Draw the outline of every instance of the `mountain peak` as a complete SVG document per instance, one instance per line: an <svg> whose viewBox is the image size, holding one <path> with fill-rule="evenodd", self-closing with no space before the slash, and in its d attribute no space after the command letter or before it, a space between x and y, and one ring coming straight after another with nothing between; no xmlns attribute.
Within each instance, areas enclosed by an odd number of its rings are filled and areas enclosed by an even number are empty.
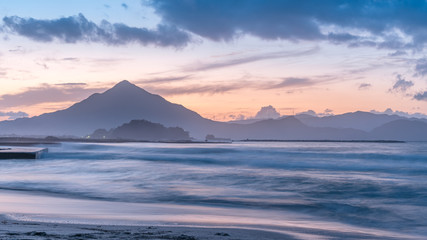
<svg viewBox="0 0 427 240"><path fill-rule="evenodd" d="M137 86L131 83L127 80L124 80L116 84L113 88L118 87L122 88L123 87L135 87Z"/></svg>
<svg viewBox="0 0 427 240"><path fill-rule="evenodd" d="M106 93L123 94L140 93L142 92L147 94L148 92L134 84L126 80L123 80L105 92Z"/></svg>

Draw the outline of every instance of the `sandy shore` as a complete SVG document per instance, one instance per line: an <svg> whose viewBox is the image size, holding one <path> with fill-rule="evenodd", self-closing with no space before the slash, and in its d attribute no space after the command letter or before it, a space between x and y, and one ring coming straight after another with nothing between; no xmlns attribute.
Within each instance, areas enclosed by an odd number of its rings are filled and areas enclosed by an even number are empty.
<svg viewBox="0 0 427 240"><path fill-rule="evenodd" d="M235 209L215 207L187 206L168 204L156 204L113 202L96 200L64 198L56 196L23 193L18 191L12 191L0 190L0 240L9 239L167 239L190 240L194 239L219 240L258 239L302 239L306 240L317 239L366 239L381 240L426 239L424 234L407 233L358 227L335 222L318 221L311 216L299 215L289 213L260 211L248 209Z"/></svg>
<svg viewBox="0 0 427 240"><path fill-rule="evenodd" d="M55 223L51 223L27 221L17 221L0 215L0 239L66 239L74 240L81 239L163 239L186 240L193 240L197 239L204 240L219 240L256 239L295 239L293 237L278 233L255 230L230 228L213 228L191 227L155 226L134 226L102 225L73 224Z"/></svg>

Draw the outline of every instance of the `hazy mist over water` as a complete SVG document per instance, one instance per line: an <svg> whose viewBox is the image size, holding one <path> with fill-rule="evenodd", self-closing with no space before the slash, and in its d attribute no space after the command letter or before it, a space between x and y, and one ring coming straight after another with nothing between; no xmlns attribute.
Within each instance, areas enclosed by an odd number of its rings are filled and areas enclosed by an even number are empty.
<svg viewBox="0 0 427 240"><path fill-rule="evenodd" d="M266 216L273 211L279 214L283 211L283 221L287 221L286 212L306 215L308 220L342 223L364 228L427 236L427 187L424 182L427 177L427 143L418 142L398 143L333 143L311 142L243 143L236 142L231 144L177 144L143 143L100 144L92 143L66 143L56 146L49 146L49 153L46 158L34 161L0 160L0 189L70 198L103 200L113 202L171 204L228 208L230 215L241 209L257 210Z"/></svg>

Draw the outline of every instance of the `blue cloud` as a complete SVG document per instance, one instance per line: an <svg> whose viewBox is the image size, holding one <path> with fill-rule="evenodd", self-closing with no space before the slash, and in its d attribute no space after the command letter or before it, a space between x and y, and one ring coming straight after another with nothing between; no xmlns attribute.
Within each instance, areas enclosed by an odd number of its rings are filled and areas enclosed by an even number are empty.
<svg viewBox="0 0 427 240"><path fill-rule="evenodd" d="M3 17L4 26L8 32L20 35L36 41L45 42L50 42L57 40L65 43L88 42L98 42L113 45L122 45L130 43L137 43L143 45L153 45L165 47L185 47L191 40L190 35L174 26L159 24L156 29L152 29L132 27L120 23L112 24L105 20L99 25L86 19L81 13L80 15L51 20L40 20L32 18L22 18L17 16L7 17Z"/></svg>
<svg viewBox="0 0 427 240"><path fill-rule="evenodd" d="M427 91L423 91L425 92L421 92L414 95L414 99L416 100L423 101L427 101Z"/></svg>
<svg viewBox="0 0 427 240"><path fill-rule="evenodd" d="M408 81L403 78L402 77L401 75L397 75L397 79L395 83L390 91L400 92L404 93L410 88L415 85L414 84L412 81Z"/></svg>
<svg viewBox="0 0 427 240"><path fill-rule="evenodd" d="M415 68L416 76L423 76L427 75L427 58L422 58L417 60Z"/></svg>
<svg viewBox="0 0 427 240"><path fill-rule="evenodd" d="M358 88L360 90L364 90L368 89L372 87L372 85L368 83L361 83Z"/></svg>
<svg viewBox="0 0 427 240"><path fill-rule="evenodd" d="M284 0L249 0L209 1L203 0L181 1L158 0L149 2L163 21L172 24L206 38L216 41L228 41L244 34L248 34L264 39L272 40L276 39L295 40L328 40L334 43L342 43L347 42L352 46L370 46L393 49L404 48L421 49L427 41L427 2L423 0L403 1L348 0L333 0L329 1L307 0L302 1ZM412 42L407 42L397 34L393 34L398 30L412 38ZM337 32L325 32L321 30L323 26L331 26L335 29L341 29ZM370 37L365 34L353 35L352 32L367 32Z"/></svg>

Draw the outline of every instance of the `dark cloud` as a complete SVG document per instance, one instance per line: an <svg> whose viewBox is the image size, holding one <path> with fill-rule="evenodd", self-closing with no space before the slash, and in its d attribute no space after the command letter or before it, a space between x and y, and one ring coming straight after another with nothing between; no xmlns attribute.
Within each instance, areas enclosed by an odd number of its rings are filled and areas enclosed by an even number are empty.
<svg viewBox="0 0 427 240"><path fill-rule="evenodd" d="M416 76L423 76L427 75L427 60L426 58L422 58L418 60L417 60L415 68Z"/></svg>
<svg viewBox="0 0 427 240"><path fill-rule="evenodd" d="M216 41L229 41L246 33L267 40L284 39L293 41L298 40L329 40L335 43L342 43L347 42L353 46L376 46L382 48L399 48L403 47L417 49L422 48L427 41L427 2L423 0L401 1L349 0L335 0L329 1L307 0L302 1L282 0L252 0L208 1L200 0L182 1L154 0L149 3L162 18L165 23L173 24L206 38ZM412 39L409 43L396 33L398 31L408 36ZM333 27L325 29L339 29L339 32L322 32L322 27ZM360 35L352 35L355 31Z"/></svg>
<svg viewBox="0 0 427 240"><path fill-rule="evenodd" d="M412 81L408 81L403 78L402 77L401 75L397 75L397 79L393 86L389 91L392 92L399 92L404 93L410 88L415 85L414 84Z"/></svg>
<svg viewBox="0 0 427 240"><path fill-rule="evenodd" d="M414 99L416 100L423 101L427 101L427 91L423 91L425 92L421 92L414 95Z"/></svg>
<svg viewBox="0 0 427 240"><path fill-rule="evenodd" d="M369 89L372 85L368 83L361 83L358 88L360 90L364 90Z"/></svg>
<svg viewBox="0 0 427 240"><path fill-rule="evenodd" d="M32 18L23 18L16 16L2 18L4 25L8 32L20 35L36 41L45 42L50 42L57 40L65 43L88 42L98 42L113 45L122 45L132 43L137 43L143 45L152 45L166 47L170 46L175 47L184 47L191 41L189 34L180 30L174 26L158 24L156 29L152 29L132 27L120 23L112 24L105 20L98 25L88 20L81 14L74 16L51 20L40 20Z"/></svg>
<svg viewBox="0 0 427 240"><path fill-rule="evenodd" d="M77 85L54 85L44 84L38 87L29 88L22 92L14 94L6 94L0 96L0 107L5 108L9 107L26 106L34 105L42 103L53 102L57 102L78 101L82 100L92 94L98 92L105 90L104 88L84 88L81 84Z"/></svg>
<svg viewBox="0 0 427 240"><path fill-rule="evenodd" d="M216 41L223 40L230 40L236 37L241 32L246 33L266 39L320 39L324 37L314 19L305 17L308 14L299 14L297 9L304 11L304 5L297 2L287 1L180 1L165 1L152 1L151 5L155 8L157 13L167 22L172 23L199 35Z"/></svg>
<svg viewBox="0 0 427 240"><path fill-rule="evenodd" d="M278 84L276 84L272 86L269 87L273 88L277 88L290 87L296 87L309 86L314 84L314 83L311 79L307 78L300 78L291 77L283 79L283 81Z"/></svg>
<svg viewBox="0 0 427 240"><path fill-rule="evenodd" d="M57 40L68 43L74 43L83 41L92 42L100 42L112 45L126 44L132 42L147 45L182 47L187 45L191 40L187 31L214 41L230 41L243 35L252 35L266 40L315 41L327 41L337 44L346 44L350 47L373 47L398 50L405 49L422 50L427 42L427 1L422 0L400 1L352 0L333 0L329 1L307 0L302 1L282 0L240 0L218 1L194 0L185 1L154 0L142 2L151 6L161 18L161 23L154 29L131 27L120 23L114 24L104 21L99 25L88 20L81 14L74 16L48 20L40 20L32 18L23 18L16 16L2 18L4 25L0 27L6 33L15 33L37 41L48 42ZM128 9L128 4L122 3L122 9Z"/></svg>
<svg viewBox="0 0 427 240"><path fill-rule="evenodd" d="M320 49L316 48L306 50L302 51L284 51L265 53L237 58L230 59L219 61L193 64L185 67L185 70L190 71L202 71L215 69L229 67L244 64L265 60L270 59L288 58L293 57L305 56L310 55L315 53Z"/></svg>
<svg viewBox="0 0 427 240"><path fill-rule="evenodd" d="M29 117L30 116L26 113L21 111L15 112L11 111L7 112L4 112L0 111L0 117L8 117L9 120L13 120L19 118Z"/></svg>
<svg viewBox="0 0 427 240"><path fill-rule="evenodd" d="M54 85L58 86L85 86L88 84L84 83L61 83L57 84Z"/></svg>

